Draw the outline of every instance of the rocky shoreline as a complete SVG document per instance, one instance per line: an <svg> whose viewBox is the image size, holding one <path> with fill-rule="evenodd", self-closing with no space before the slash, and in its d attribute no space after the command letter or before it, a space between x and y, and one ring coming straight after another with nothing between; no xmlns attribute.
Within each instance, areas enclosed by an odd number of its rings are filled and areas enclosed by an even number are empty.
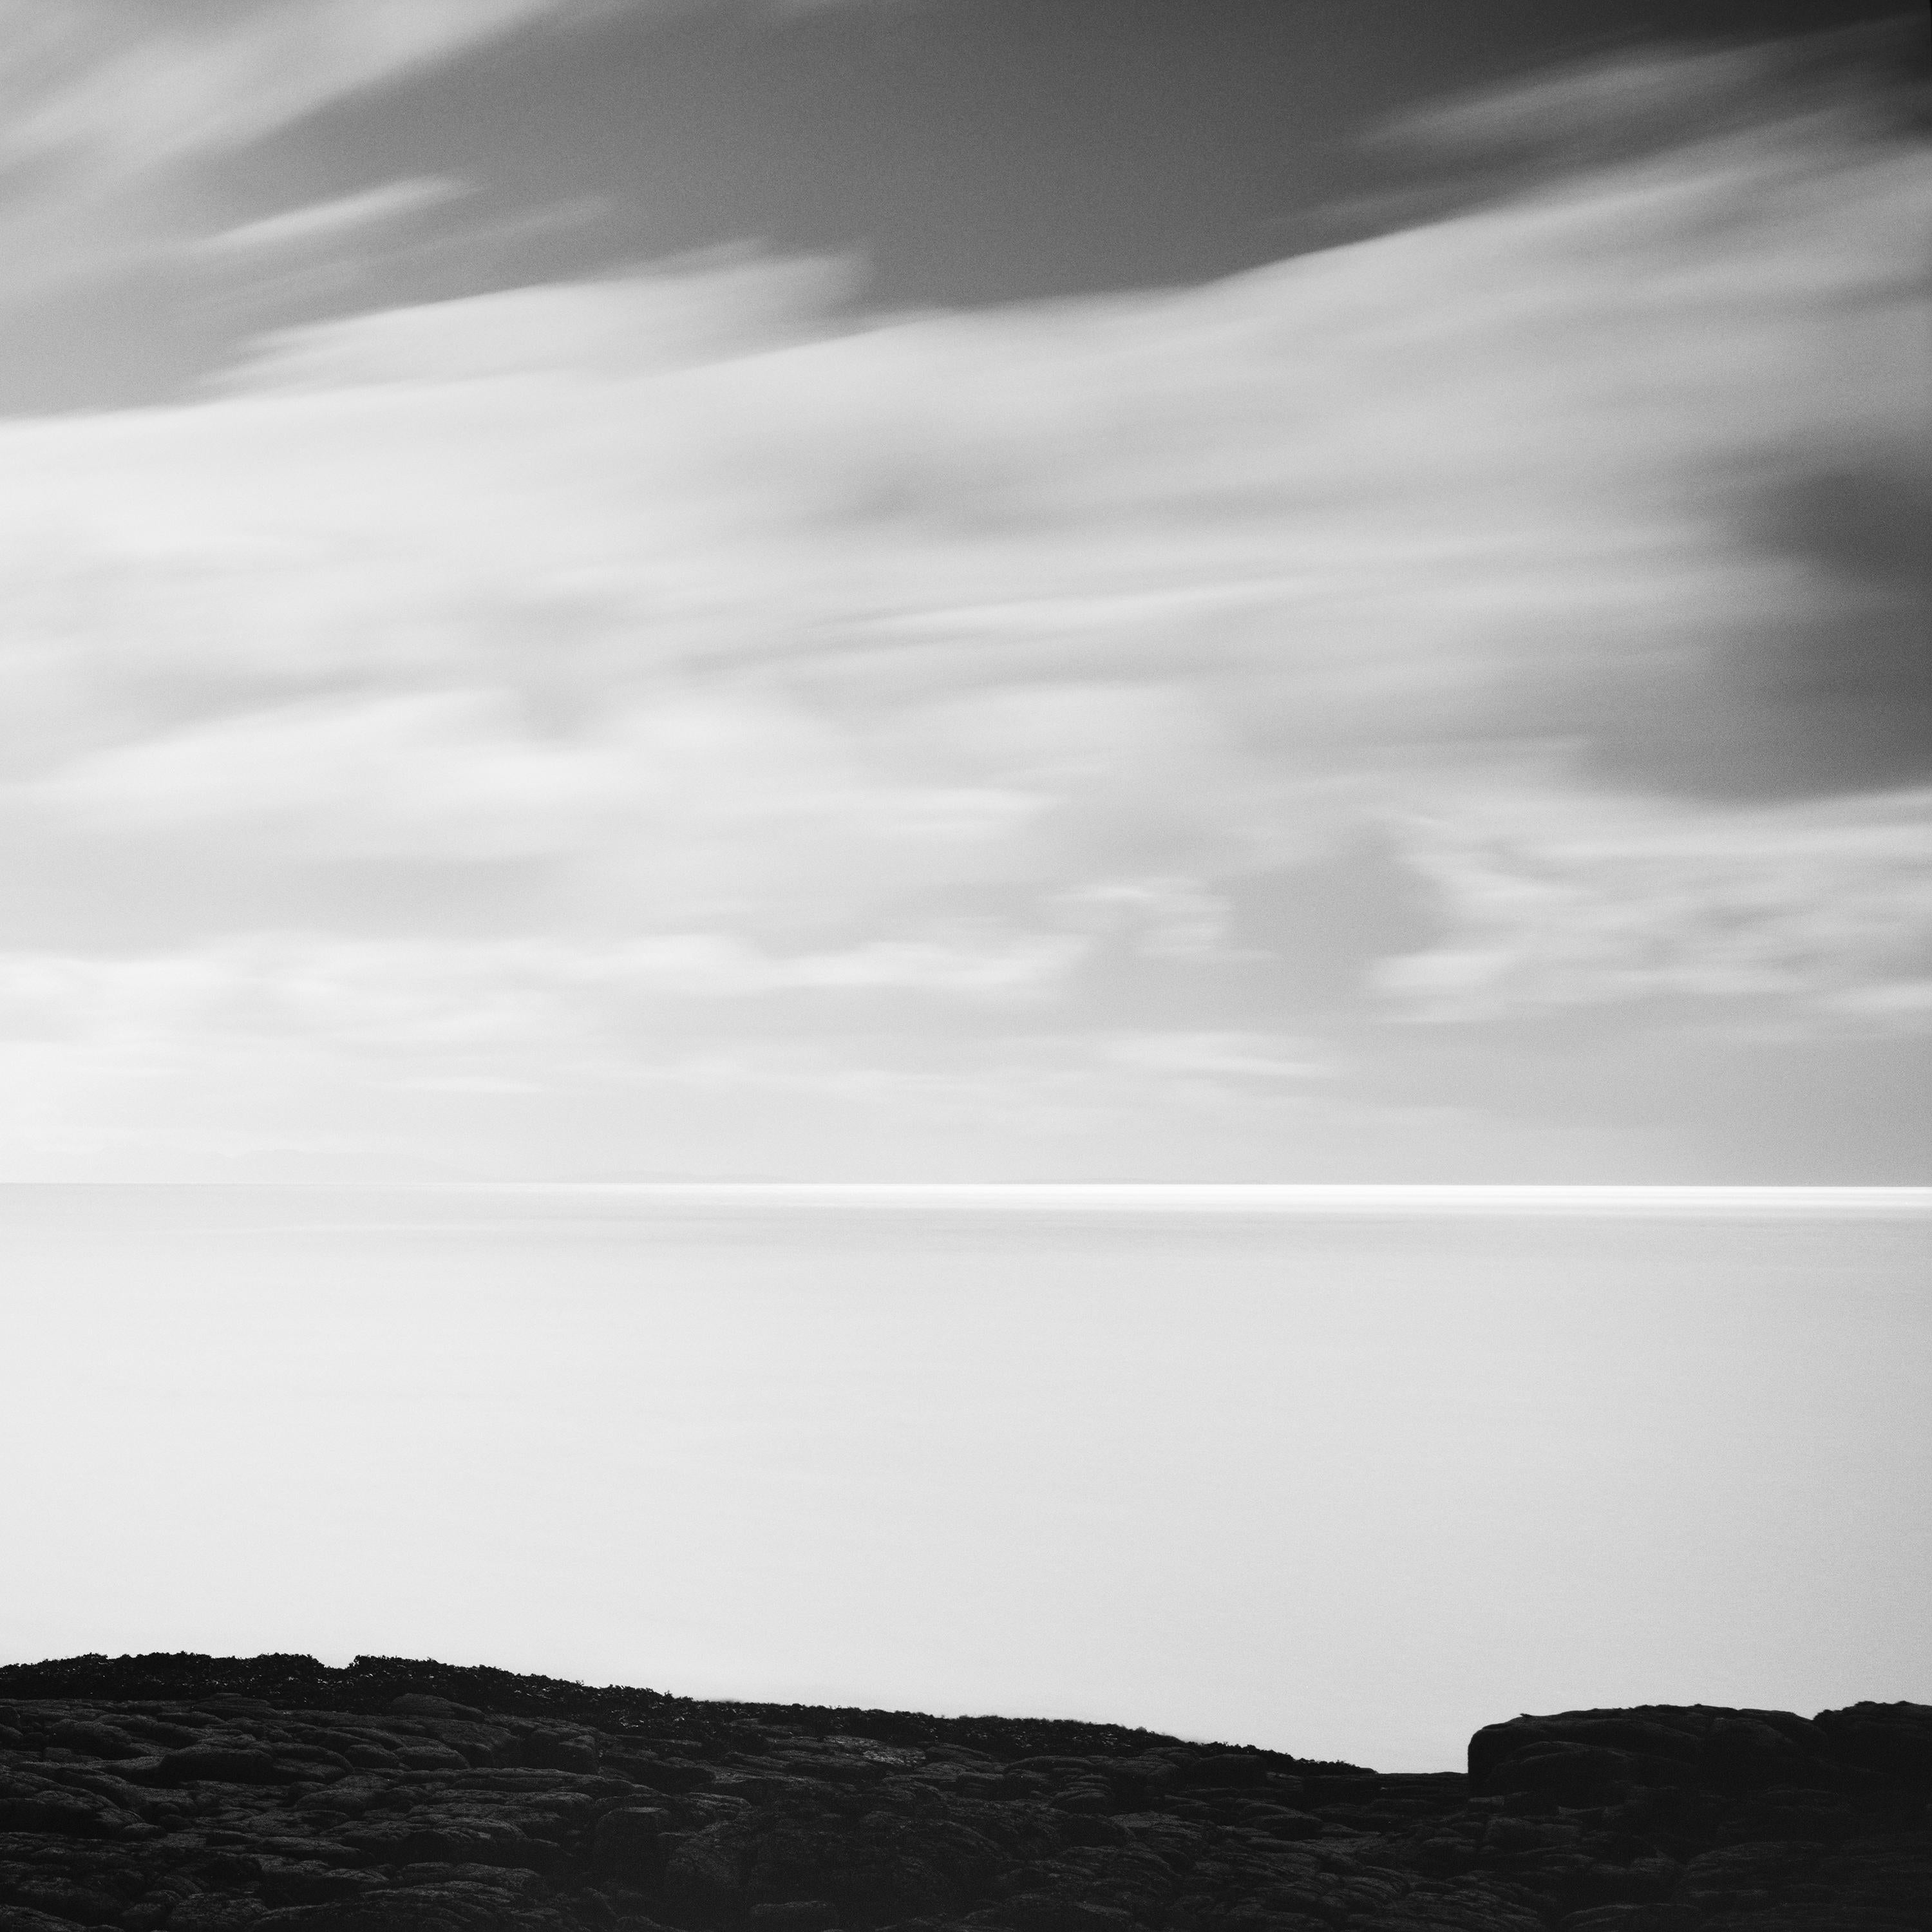
<svg viewBox="0 0 1932 1932"><path fill-rule="evenodd" d="M1477 1732L1465 1772L1403 1775L1101 1725L706 1702L409 1660L364 1658L340 1670L294 1655L224 1660L189 1654L80 1658L0 1669L0 1932L69 1932L74 1924L172 1932L652 1932L652 1928L758 1928L758 1932L1926 1932L1932 1925L1932 1706L1862 1704L1813 1718L1694 1706L1521 1717Z"/></svg>

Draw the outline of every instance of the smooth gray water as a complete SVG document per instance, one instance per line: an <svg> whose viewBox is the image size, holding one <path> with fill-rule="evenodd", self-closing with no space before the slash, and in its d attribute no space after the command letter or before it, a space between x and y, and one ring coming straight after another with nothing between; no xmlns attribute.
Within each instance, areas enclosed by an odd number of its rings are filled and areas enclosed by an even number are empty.
<svg viewBox="0 0 1932 1932"><path fill-rule="evenodd" d="M1095 1716L1403 1768L1454 1766L1471 1728L1520 1710L1666 1700L1795 1706L1932 1695L1932 1308L1924 1199L1692 1202L1396 1199L1073 1195L16 1188L0 1190L7 1396L0 1418L0 1541L10 1553L0 1642L6 1658L152 1649L430 1655L701 1694Z"/></svg>

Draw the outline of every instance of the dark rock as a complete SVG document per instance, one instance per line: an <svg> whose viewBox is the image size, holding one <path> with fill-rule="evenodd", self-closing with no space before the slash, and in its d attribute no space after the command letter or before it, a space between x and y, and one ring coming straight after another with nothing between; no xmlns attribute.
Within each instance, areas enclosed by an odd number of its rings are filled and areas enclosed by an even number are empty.
<svg viewBox="0 0 1932 1932"><path fill-rule="evenodd" d="M1012 1900L995 1922L1012 1925L1019 1932L1126 1932L1132 1923L1131 1915L1120 1908L1052 1894L1024 1894Z"/></svg>
<svg viewBox="0 0 1932 1932"><path fill-rule="evenodd" d="M595 1773L598 1768L599 1755L594 1738L586 1732L570 1732L543 1729L533 1731L522 1742L519 1761L529 1766L584 1773Z"/></svg>
<svg viewBox="0 0 1932 1932"><path fill-rule="evenodd" d="M1064 1845L1078 1847L1100 1847L1115 1846L1131 1843L1131 1834L1114 1817L1082 1812L1062 1815L1058 1821L1058 1834Z"/></svg>
<svg viewBox="0 0 1932 1932"><path fill-rule="evenodd" d="M238 1932L260 1922L267 1910L260 1901L250 1896L203 1894L181 1900L174 1908L166 1921L170 1932Z"/></svg>
<svg viewBox="0 0 1932 1932"><path fill-rule="evenodd" d="M1682 1904L1623 1904L1593 1908L1569 1914L1561 1921L1562 1932L1696 1932L1704 1922L1695 1907Z"/></svg>
<svg viewBox="0 0 1932 1932"><path fill-rule="evenodd" d="M1052 1801L1056 1808L1071 1813L1103 1815L1112 1812L1115 1808L1114 1793L1108 1783L1096 1778L1075 1784L1057 1795Z"/></svg>
<svg viewBox="0 0 1932 1932"><path fill-rule="evenodd" d="M0 1832L28 1832L84 1837L116 1836L125 1822L116 1808L96 1794L66 1789L41 1778L26 1779L0 1769Z"/></svg>
<svg viewBox="0 0 1932 1932"><path fill-rule="evenodd" d="M1469 1772L1395 1775L1070 1723L715 1705L382 1658L334 1672L308 1659L92 1658L0 1670L0 1931L68 1932L82 1924L142 1932L1923 1932L1932 1925L1932 1710L1870 1704L1817 1715L1664 1706L1515 1718L1471 1740Z"/></svg>
<svg viewBox="0 0 1932 1932"><path fill-rule="evenodd" d="M1482 1782L1484 1791L1540 1794L1561 1803L1581 1804L1607 1796L1619 1785L1641 1778L1641 1769L1628 1753L1559 1738L1540 1738L1529 1742L1498 1764Z"/></svg>
<svg viewBox="0 0 1932 1932"><path fill-rule="evenodd" d="M484 1714L479 1709L455 1703L440 1696L421 1694L406 1694L391 1700L388 1709L400 1714L447 1719L478 1719Z"/></svg>
<svg viewBox="0 0 1932 1932"><path fill-rule="evenodd" d="M1742 1840L1789 1840L1829 1841L1850 1834L1856 1828L1857 1811L1847 1799L1814 1790L1775 1788L1755 1794L1748 1802L1735 1805L1721 1830L1722 1836Z"/></svg>
<svg viewBox="0 0 1932 1932"><path fill-rule="evenodd" d="M123 1730L107 1724L71 1720L56 1724L46 1735L49 1746L110 1760L137 1758L146 1755L145 1747L130 1738Z"/></svg>
<svg viewBox="0 0 1932 1932"><path fill-rule="evenodd" d="M472 1863L520 1867L540 1871L547 1870L556 1862L554 1849L546 1840L526 1833L524 1815L502 1816L484 1807L457 1812L420 1812L393 1821L345 1828L342 1835L369 1864Z"/></svg>
<svg viewBox="0 0 1932 1932"><path fill-rule="evenodd" d="M838 1908L827 1900L797 1900L756 1904L749 1908L749 1923L760 1932L830 1932L842 1922Z"/></svg>
<svg viewBox="0 0 1932 1932"><path fill-rule="evenodd" d="M523 1868L494 1867L467 1863L452 1864L427 1863L390 1868L387 1882L398 1887L441 1886L454 1883L483 1887L517 1898L536 1898L544 1895L548 1889L547 1881L535 1873Z"/></svg>
<svg viewBox="0 0 1932 1932"><path fill-rule="evenodd" d="M1706 1780L1728 1791L1754 1791L1772 1785L1806 1783L1822 1773L1815 1745L1808 1750L1804 1740L1752 1713L1721 1715L1706 1735L1699 1766Z"/></svg>
<svg viewBox="0 0 1932 1932"><path fill-rule="evenodd" d="M1313 1809L1340 1804L1365 1804L1372 1801L1380 1793L1381 1780L1373 1774L1350 1771L1339 1774L1328 1771L1304 1779L1304 1803Z"/></svg>
<svg viewBox="0 0 1932 1932"><path fill-rule="evenodd" d="M705 1827L676 1845L670 1852L665 1870L665 1894L674 1912L701 1926L724 1923L738 1917L747 1903L744 1896L746 1849L728 1822Z"/></svg>
<svg viewBox="0 0 1932 1932"><path fill-rule="evenodd" d="M194 1745L164 1754L155 1771L158 1781L177 1784L195 1780L249 1784L268 1784L281 1781L286 1774L278 1768L272 1756L266 1749L218 1745Z"/></svg>
<svg viewBox="0 0 1932 1932"><path fill-rule="evenodd" d="M1180 1771L1180 1781L1185 1785L1236 1787L1258 1785L1265 1782L1270 1768L1269 1760L1256 1754L1214 1753L1196 1759Z"/></svg>
<svg viewBox="0 0 1932 1932"><path fill-rule="evenodd" d="M260 1879L260 1895L272 1904L304 1904L356 1898L385 1882L380 1876L323 1862L272 1858L262 1860Z"/></svg>
<svg viewBox="0 0 1932 1932"><path fill-rule="evenodd" d="M256 1922L253 1932L500 1932L506 1927L526 1928L526 1932L561 1932L566 1922L538 1904L507 1905L501 1893L493 1888L454 1882L372 1895L353 1902L278 1910Z"/></svg>
<svg viewBox="0 0 1932 1932"><path fill-rule="evenodd" d="M57 1873L28 1873L13 1880L8 1886L10 1904L47 1912L60 1919L86 1925L109 1924L117 1922L126 1902L110 1889L79 1882Z"/></svg>
<svg viewBox="0 0 1932 1932"><path fill-rule="evenodd" d="M626 1756L614 1760L614 1768L629 1775L637 1782L668 1795L680 1794L708 1787L714 1775L710 1766L684 1759Z"/></svg>
<svg viewBox="0 0 1932 1932"><path fill-rule="evenodd" d="M1322 1820L1308 1813L1264 1802L1250 1802L1236 1807L1234 1820L1244 1828L1263 1832L1268 1836L1290 1841L1319 1837L1325 1828Z"/></svg>
<svg viewBox="0 0 1932 1932"><path fill-rule="evenodd" d="M1862 1702L1839 1710L1820 1712L1813 1723L1825 1750L1838 1760L1915 1786L1932 1786L1932 1706L1916 1704Z"/></svg>
<svg viewBox="0 0 1932 1932"><path fill-rule="evenodd" d="M327 1777L348 1772L356 1768L351 1760L341 1753L322 1745L277 1743L273 1754L278 1769L292 1777Z"/></svg>
<svg viewBox="0 0 1932 1932"><path fill-rule="evenodd" d="M630 1806L607 1811L598 1821L592 1837L592 1859L598 1872L641 1887L655 1882L662 1872L664 1855L664 1835L671 1826L671 1814L661 1808Z"/></svg>
<svg viewBox="0 0 1932 1932"><path fill-rule="evenodd" d="M1714 1916L1737 1916L1784 1903L1798 1902L1822 1905L1831 1902L1828 1888L1821 1884L1815 1848L1784 1844L1747 1843L1704 1852L1687 1864L1681 1888L1685 1900Z"/></svg>

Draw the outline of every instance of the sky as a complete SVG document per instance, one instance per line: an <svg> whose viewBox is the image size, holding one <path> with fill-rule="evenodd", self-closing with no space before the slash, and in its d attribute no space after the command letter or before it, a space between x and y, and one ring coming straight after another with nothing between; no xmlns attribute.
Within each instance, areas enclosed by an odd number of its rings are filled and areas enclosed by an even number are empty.
<svg viewBox="0 0 1932 1932"><path fill-rule="evenodd" d="M0 32L0 1177L26 1180L1033 1179L1828 1184L1923 1182L1932 1148L1932 730L1925 666L1928 418L1924 15L1888 6L1222 0L312 0L10 2Z"/></svg>

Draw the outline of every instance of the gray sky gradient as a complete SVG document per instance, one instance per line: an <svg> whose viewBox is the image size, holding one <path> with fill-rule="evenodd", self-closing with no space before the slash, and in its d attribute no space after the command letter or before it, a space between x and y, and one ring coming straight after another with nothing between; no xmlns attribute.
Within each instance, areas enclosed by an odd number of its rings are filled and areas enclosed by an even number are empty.
<svg viewBox="0 0 1932 1932"><path fill-rule="evenodd" d="M1488 10L1463 66L1317 30L1282 50L1262 9L1133 6L1086 72L1051 34L934 0L812 10L317 0L268 13L210 2L134 23L123 8L19 12L8 57L0 485L7 632L0 646L0 1172L23 1178L842 1177L1889 1182L1926 1178L1927 874L1925 149L1911 31L1754 43L1645 40L1643 10L1551 9L1541 40ZM891 113L842 136L841 87L898 71L957 108L918 166ZM1290 132L1264 143L1265 90L1212 119L1210 81L1274 49ZM1193 128L1214 164L1148 203L1133 170ZM725 136L762 126L733 173L709 173Z"/></svg>

